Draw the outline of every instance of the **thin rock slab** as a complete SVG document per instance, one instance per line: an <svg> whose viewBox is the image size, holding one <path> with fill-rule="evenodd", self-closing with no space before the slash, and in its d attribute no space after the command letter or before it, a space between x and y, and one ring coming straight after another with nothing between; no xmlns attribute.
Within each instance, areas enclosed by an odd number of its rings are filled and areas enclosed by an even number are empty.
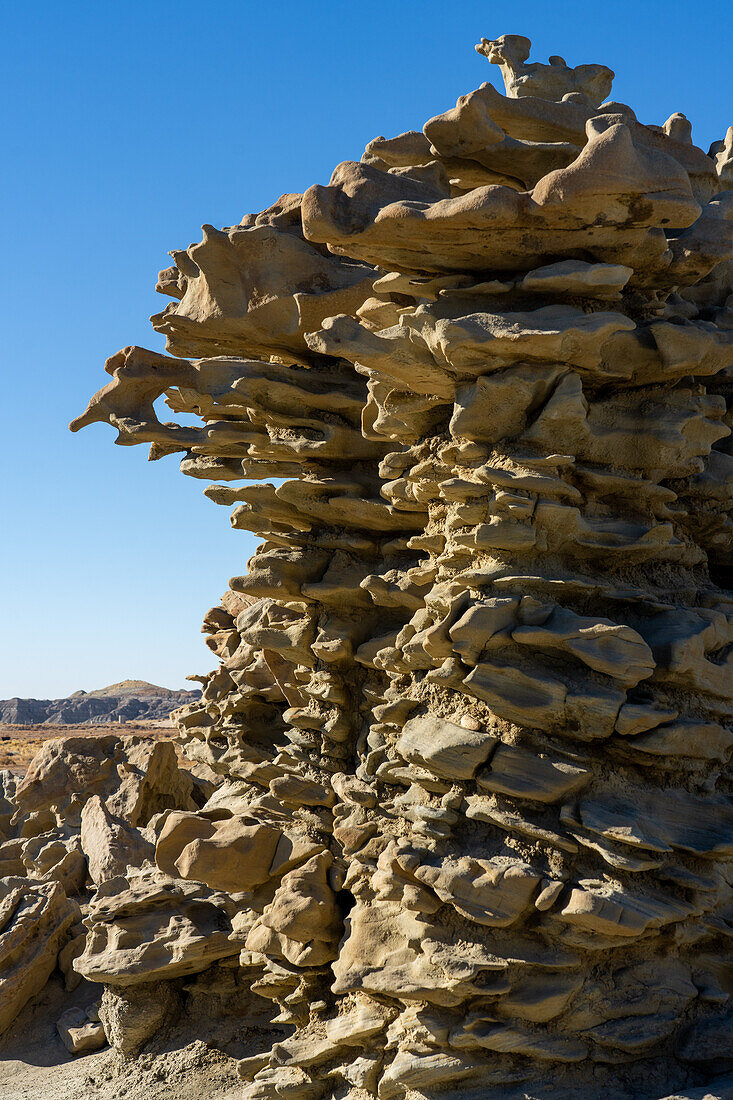
<svg viewBox="0 0 733 1100"><path fill-rule="evenodd" d="M110 879L100 885L93 899L85 923L89 930L84 951L73 963L74 970L88 980L123 986L193 974L205 969L220 959L237 954L245 944L233 931L231 919L240 907L230 896L210 890L204 886L170 878L161 872L148 870L126 878Z"/></svg>
<svg viewBox="0 0 733 1100"><path fill-rule="evenodd" d="M6 1030L26 1003L42 990L55 967L69 929L80 917L78 905L67 898L61 885L54 881L44 882L16 877L0 879L0 1033Z"/></svg>
<svg viewBox="0 0 733 1100"><path fill-rule="evenodd" d="M478 767L488 759L497 742L496 737L484 730L475 731L433 715L428 714L410 719L405 724L397 744L398 750L408 762L420 764L434 774L447 779L469 779L473 777Z"/></svg>

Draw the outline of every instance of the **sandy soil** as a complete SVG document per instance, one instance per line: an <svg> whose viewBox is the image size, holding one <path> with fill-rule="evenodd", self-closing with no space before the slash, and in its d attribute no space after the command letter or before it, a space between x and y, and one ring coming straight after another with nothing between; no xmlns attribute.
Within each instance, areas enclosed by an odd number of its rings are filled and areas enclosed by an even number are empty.
<svg viewBox="0 0 733 1100"><path fill-rule="evenodd" d="M124 1063L107 1048L96 1053L74 1057L68 1054L57 1034L55 1021L71 1005L87 1006L99 997L100 987L85 982L71 995L64 992L62 979L53 976L42 994L26 1007L0 1041L0 1097L4 1100L239 1100L243 1086L236 1073L237 1060L196 1041L171 1049L161 1048L138 1056L134 1063Z"/></svg>

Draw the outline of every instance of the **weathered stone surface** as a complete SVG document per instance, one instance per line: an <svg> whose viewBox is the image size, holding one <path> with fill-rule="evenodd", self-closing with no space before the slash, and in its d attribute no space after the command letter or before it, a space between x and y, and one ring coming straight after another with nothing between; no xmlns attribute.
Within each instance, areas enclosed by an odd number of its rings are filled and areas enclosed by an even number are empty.
<svg viewBox="0 0 733 1100"><path fill-rule="evenodd" d="M327 1021L325 1027L328 1039L336 1045L344 1043L350 1046L362 1046L368 1040L384 1030L392 1015L386 1007L376 1000L363 998L357 1001L353 1011Z"/></svg>
<svg viewBox="0 0 733 1100"><path fill-rule="evenodd" d="M700 855L733 856L733 805L725 798L695 796L679 790L665 791L644 792L644 816L640 815L631 790L625 798L599 792L599 797L581 800L577 810L579 824L592 831L630 845L659 852L669 852L674 849Z"/></svg>
<svg viewBox="0 0 733 1100"><path fill-rule="evenodd" d="M449 779L471 779L478 767L486 761L496 744L496 738L484 730L472 730L432 715L410 719L405 725L397 744L398 751L408 762L421 764L436 775Z"/></svg>
<svg viewBox="0 0 733 1100"><path fill-rule="evenodd" d="M98 795L93 795L85 805L81 815L81 847L87 859L89 875L96 886L107 880L125 874L130 866L140 866L147 860L152 860L154 852L152 843L142 832L110 814Z"/></svg>
<svg viewBox="0 0 733 1100"><path fill-rule="evenodd" d="M478 923L492 927L507 927L515 923L526 909L540 879L529 865L518 862L502 864L464 858L444 862L439 868L420 866L414 871L417 879L429 885L443 901L452 904L461 914Z"/></svg>
<svg viewBox="0 0 733 1100"><path fill-rule="evenodd" d="M202 882L214 889L235 894L266 882L269 877L270 868L281 834L280 830L257 823L246 818L234 817L216 824L212 837L194 839L186 845L175 862L178 875L182 878Z"/></svg>
<svg viewBox="0 0 733 1100"><path fill-rule="evenodd" d="M519 798L525 798L544 803L562 802L584 787L593 778L590 771L559 760L555 760L509 745L499 745L491 757L490 767L478 776L477 785L480 790L490 791Z"/></svg>
<svg viewBox="0 0 733 1100"><path fill-rule="evenodd" d="M727 1076L723 1078L718 1078L708 1087L685 1089L663 1098L661 1100L731 1100L733 1096L733 1078Z"/></svg>
<svg viewBox="0 0 733 1100"><path fill-rule="evenodd" d="M9 837L12 828L11 822L14 812L13 798L17 783L17 777L7 770L0 770L0 838L5 839Z"/></svg>
<svg viewBox="0 0 733 1100"><path fill-rule="evenodd" d="M35 812L49 809L72 824L78 825L82 808L91 794L98 794L105 802L109 812L133 825L146 824L153 814L167 808L196 808L191 798L192 781L178 766L173 745L168 742L155 742L143 738L108 735L97 739L83 738L54 739L47 741L32 762L27 773L15 791L16 820Z"/></svg>
<svg viewBox="0 0 733 1100"><path fill-rule="evenodd" d="M58 958L58 967L64 977L65 989L70 992L76 989L82 981L82 977L73 967L74 960L82 954L86 943L86 928L79 922L71 927L69 932L70 938L60 952Z"/></svg>
<svg viewBox="0 0 733 1100"><path fill-rule="evenodd" d="M101 1049L107 1042L104 1028L100 1020L91 1020L83 1009L71 1008L62 1014L56 1025L59 1036L70 1054L79 1054Z"/></svg>
<svg viewBox="0 0 733 1100"><path fill-rule="evenodd" d="M82 889L86 878L87 868L80 842L79 836L66 827L53 828L22 840L21 858L24 873L38 881L56 881L61 885L68 896L78 895Z"/></svg>
<svg viewBox="0 0 733 1100"><path fill-rule="evenodd" d="M733 1066L733 1015L727 1013L726 1015L710 1018L693 1025L684 1036L679 1052L679 1057L685 1061L705 1068L715 1074L731 1070Z"/></svg>
<svg viewBox="0 0 733 1100"><path fill-rule="evenodd" d="M122 989L109 984L105 987L99 1009L99 1017L107 1040L112 1048L126 1055L132 1054L157 1032L166 1019L179 1006L176 991L169 981L159 981Z"/></svg>
<svg viewBox="0 0 733 1100"><path fill-rule="evenodd" d="M61 886L56 882L38 882L32 879L6 878L0 880L0 1034L10 1025L22 1007L42 989L55 967L68 930L78 917L78 906L68 900Z"/></svg>
<svg viewBox="0 0 733 1100"><path fill-rule="evenodd" d="M323 852L312 857L300 867L288 872L283 878L272 900L248 935L246 945L248 949L281 958L295 966L319 966L335 957L341 926L333 892L326 877L333 858L329 852Z"/></svg>
<svg viewBox="0 0 733 1100"><path fill-rule="evenodd" d="M174 811L166 815L158 832L155 848L155 861L160 870L173 877L177 876L178 872L175 864L185 847L193 841L212 836L215 831L215 824L208 817L188 811Z"/></svg>
<svg viewBox="0 0 733 1100"><path fill-rule="evenodd" d="M152 459L180 451L184 474L214 481L206 494L263 542L203 624L217 667L176 715L184 751L210 778L205 806L168 757L120 740L47 749L0 812L1 867L54 877L85 894L71 867L85 801L81 843L98 889L89 902L83 953L76 929L63 964L107 986L102 1014L113 1047L132 1050L170 1019L172 1000L188 1012L232 994L225 1011L251 1021L241 990L278 1013L240 1067L249 1100L282 1096L480 1097L534 1093L578 1097L687 1095L729 1070L732 918L733 514L733 219L731 134L704 153L683 114L649 126L609 96L613 74L605 66L529 61L530 40L508 34L477 47L505 76L506 96L487 83L417 130L369 142L362 159L338 165L327 185L315 185L177 252L157 287L176 301L152 321L177 359L130 346L107 361L111 380L72 427L108 421L124 445L150 442ZM184 423L160 422L155 406L161 396Z"/></svg>
<svg viewBox="0 0 733 1100"><path fill-rule="evenodd" d="M236 954L242 945L232 933L231 919L237 908L232 899L197 884L174 880L156 871L142 871L125 878L110 879L100 884L93 898L85 924L89 930L83 954L74 960L74 969L87 979L122 986L154 981L164 976L168 979L201 971L221 958Z"/></svg>

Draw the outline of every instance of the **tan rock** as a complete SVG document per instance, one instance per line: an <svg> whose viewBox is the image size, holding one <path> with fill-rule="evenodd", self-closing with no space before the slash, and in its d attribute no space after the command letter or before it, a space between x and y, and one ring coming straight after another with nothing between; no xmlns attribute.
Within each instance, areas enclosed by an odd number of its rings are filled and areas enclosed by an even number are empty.
<svg viewBox="0 0 733 1100"><path fill-rule="evenodd" d="M475 48L477 52L484 55L493 64L499 65L508 97L537 96L544 100L562 100L571 93L579 93L597 105L609 95L614 75L613 71L602 65L583 65L570 69L561 57L551 57L549 65L537 63L526 63L529 56L531 44L530 39L517 35L503 35L494 41L483 38Z"/></svg>
<svg viewBox="0 0 733 1100"><path fill-rule="evenodd" d="M275 797L297 805L320 806L328 806L333 804L335 797L331 789L322 784L292 774L278 777L270 781L270 791Z"/></svg>
<svg viewBox="0 0 733 1100"><path fill-rule="evenodd" d="M58 960L58 967L64 976L65 989L70 992L77 988L82 980L81 976L73 967L73 961L83 953L86 941L86 928L81 924L76 924L70 930L71 937L59 953Z"/></svg>
<svg viewBox="0 0 733 1100"><path fill-rule="evenodd" d="M297 966L318 966L335 957L335 950L341 927L333 892L326 877L333 858L330 853L325 851L312 857L300 867L288 872L283 878L272 900L247 936L246 949L282 958Z"/></svg>
<svg viewBox="0 0 733 1100"><path fill-rule="evenodd" d="M691 907L685 903L665 899L659 895L645 896L620 890L606 889L585 889L575 888L571 893L566 904L558 913L561 919L586 931L620 937L638 937L649 928L655 928L671 922L678 921L689 915Z"/></svg>
<svg viewBox="0 0 733 1100"><path fill-rule="evenodd" d="M101 1049L108 1042L101 1022L91 1020L83 1009L71 1008L62 1014L56 1025L57 1030L62 1041L70 1054L79 1054Z"/></svg>
<svg viewBox="0 0 733 1100"><path fill-rule="evenodd" d="M237 907L230 898L198 884L172 879L160 872L143 870L128 878L111 879L101 883L92 901L85 923L89 929L84 950L73 962L74 969L88 980L123 987L200 972L220 959L238 954L242 944L233 933L231 921Z"/></svg>
<svg viewBox="0 0 733 1100"><path fill-rule="evenodd" d="M451 779L467 779L472 777L479 766L487 760L496 744L496 738L484 730L474 731L429 714L410 719L405 725L397 744L398 750L407 761L418 763L436 775Z"/></svg>
<svg viewBox="0 0 733 1100"><path fill-rule="evenodd" d="M105 880L126 874L129 867L139 867L144 861L153 859L154 850L152 843L142 833L122 820L116 819L107 811L99 796L93 796L85 805L81 815L81 847L87 859L90 879L97 885Z"/></svg>
<svg viewBox="0 0 733 1100"><path fill-rule="evenodd" d="M482 790L549 803L565 800L583 788L592 778L591 772L562 761L558 761L512 746L503 744L498 746L491 758L490 766L477 777L477 787Z"/></svg>
<svg viewBox="0 0 733 1100"><path fill-rule="evenodd" d="M58 881L68 896L78 895L83 887L87 872L86 862L82 853L78 835L64 828L39 834L24 841L22 848L22 860L25 874L39 881Z"/></svg>
<svg viewBox="0 0 733 1100"><path fill-rule="evenodd" d="M378 1094L381 1100L405 1096L411 1090L421 1090L449 1085L477 1075L482 1066L468 1057L440 1052L419 1054L408 1051L400 1051L395 1057L380 1079Z"/></svg>
<svg viewBox="0 0 733 1100"><path fill-rule="evenodd" d="M6 769L0 769L0 840L9 839L11 835L11 821L15 808L13 801L18 778Z"/></svg>
<svg viewBox="0 0 733 1100"><path fill-rule="evenodd" d="M494 863L490 861L462 857L444 861L440 867L421 866L415 870L416 877L431 887L442 900L453 905L458 912L477 923L492 927L507 927L515 924L527 908L540 879L529 865L519 862Z"/></svg>
<svg viewBox="0 0 733 1100"><path fill-rule="evenodd" d="M178 875L182 878L204 883L213 889L233 893L244 891L268 881L270 869L281 834L281 830L252 822L249 818L234 817L216 824L214 834L207 838L198 838L185 845L175 863Z"/></svg>
<svg viewBox="0 0 733 1100"><path fill-rule="evenodd" d="M42 990L55 967L68 930L78 917L78 906L68 900L60 884L54 881L45 882L16 878L0 879L0 1033L8 1028L25 1004Z"/></svg>
<svg viewBox="0 0 733 1100"><path fill-rule="evenodd" d="M105 986L99 1009L99 1015L106 1039L114 1050L128 1056L135 1053L150 1039L154 1036L165 1021L178 1007L178 996L168 980L139 985L133 988L120 988L109 985Z"/></svg>
<svg viewBox="0 0 733 1100"><path fill-rule="evenodd" d="M501 997L496 1006L496 1011L503 1016L516 1017L535 1023L545 1023L560 1016L573 996L583 985L582 979L576 974L559 974L549 979L545 974L529 976L519 981L508 993Z"/></svg>
<svg viewBox="0 0 733 1100"><path fill-rule="evenodd" d="M358 1001L353 1011L326 1021L326 1034L331 1043L336 1046L343 1044L357 1046L364 1045L365 1041L380 1033L386 1028L391 1016L390 1011L377 1001L363 999Z"/></svg>
<svg viewBox="0 0 733 1100"><path fill-rule="evenodd" d="M215 832L215 824L207 817L188 811L174 811L166 816L157 837L155 852L155 861L159 869L172 876L176 876L177 872L175 862L185 847L194 840L212 837Z"/></svg>
<svg viewBox="0 0 733 1100"><path fill-rule="evenodd" d="M91 794L98 794L105 802L109 812L133 825L145 825L153 814L165 808L194 808L191 798L192 782L178 767L173 745L169 742L156 742L144 738L107 736L91 740L84 737L48 740L32 762L25 777L18 786L15 797L17 819L44 809L52 809L73 824L78 825L82 808Z"/></svg>
<svg viewBox="0 0 733 1100"><path fill-rule="evenodd" d="M273 1013L241 1067L249 1100L294 1096L501 1096L527 1089L577 1097L673 1093L680 1083L727 1072L731 850L730 760L733 677L731 380L733 360L733 131L705 153L679 111L661 125L642 125L629 105L607 100L613 73L603 65L530 60L530 40L508 34L477 47L504 74L506 96L487 82L418 129L370 141L361 160L338 164L329 182L305 190L175 253L157 288L174 302L152 321L178 359L130 346L106 363L111 380L72 427L107 421L122 444L151 443L151 459L179 451L184 474L213 481L206 496L233 509L232 528L252 532L260 545L203 626L216 666L176 717L184 753L206 770L204 787L181 776L172 751L117 738L45 748L18 789L4 781L0 807L0 868L83 891L78 829L99 887L88 908L86 945L76 924L60 964L110 985L102 1015L116 1049L133 1051L162 1025L179 1028L172 991L182 985L181 1019L212 997L236 1029L245 988ZM133 838L156 836L156 869ZM135 870L112 879L135 848ZM164 399L174 420L162 423L155 406Z"/></svg>
<svg viewBox="0 0 733 1100"><path fill-rule="evenodd" d="M451 1045L457 1049L484 1049L506 1054L519 1054L539 1060L559 1063L566 1062L570 1063L583 1061L587 1057L588 1049L587 1044L578 1039L539 1034L516 1027L488 1021L484 1023L478 1022L465 1030L452 1033L450 1039Z"/></svg>
<svg viewBox="0 0 733 1100"><path fill-rule="evenodd" d="M592 669L612 677L627 687L632 687L653 673L655 664L650 648L637 632L606 620L578 616L565 609L556 609L545 623L539 626L518 626L512 633L512 638L521 644L560 649L581 660Z"/></svg>
<svg viewBox="0 0 733 1100"><path fill-rule="evenodd" d="M528 292L587 296L593 298L616 298L633 274L633 269L622 265L602 264L591 264L578 260L568 260L555 264L551 264L526 274L519 285L521 289Z"/></svg>

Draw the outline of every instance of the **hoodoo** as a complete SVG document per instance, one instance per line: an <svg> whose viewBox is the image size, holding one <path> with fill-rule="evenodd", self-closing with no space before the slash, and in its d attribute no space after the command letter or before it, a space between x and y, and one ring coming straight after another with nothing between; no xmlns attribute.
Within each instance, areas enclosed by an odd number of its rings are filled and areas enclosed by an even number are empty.
<svg viewBox="0 0 733 1100"><path fill-rule="evenodd" d="M219 666L201 679L203 697L176 712L185 754L217 774L206 797L161 766L152 781L89 777L88 802L55 779L60 762L46 758L10 796L16 823L55 813L59 874L15 844L26 875L0 881L21 896L41 921L50 966L74 929L72 971L105 986L101 1015L109 1041L129 1053L194 995L205 1039L207 1010L258 1021L260 1048L241 1062L242 1098L647 1097L688 1096L733 1069L733 571L733 448L733 129L707 153L695 146L684 114L650 126L609 96L613 74L606 66L528 63L530 40L509 34L475 47L503 72L506 96L487 82L418 130L369 142L361 161L340 163L331 178L222 230L205 225L202 242L174 252L157 285L173 302L152 319L171 355L129 346L106 363L111 379L71 428L108 421L123 445L150 443L152 459L180 451L183 473L213 482L206 495L233 508L231 524L264 540L203 625ZM0 974L0 1023L12 1018L24 995ZM159 422L153 404L159 396L200 428ZM87 890L83 927L67 897ZM141 753L112 738L114 759Z"/></svg>

